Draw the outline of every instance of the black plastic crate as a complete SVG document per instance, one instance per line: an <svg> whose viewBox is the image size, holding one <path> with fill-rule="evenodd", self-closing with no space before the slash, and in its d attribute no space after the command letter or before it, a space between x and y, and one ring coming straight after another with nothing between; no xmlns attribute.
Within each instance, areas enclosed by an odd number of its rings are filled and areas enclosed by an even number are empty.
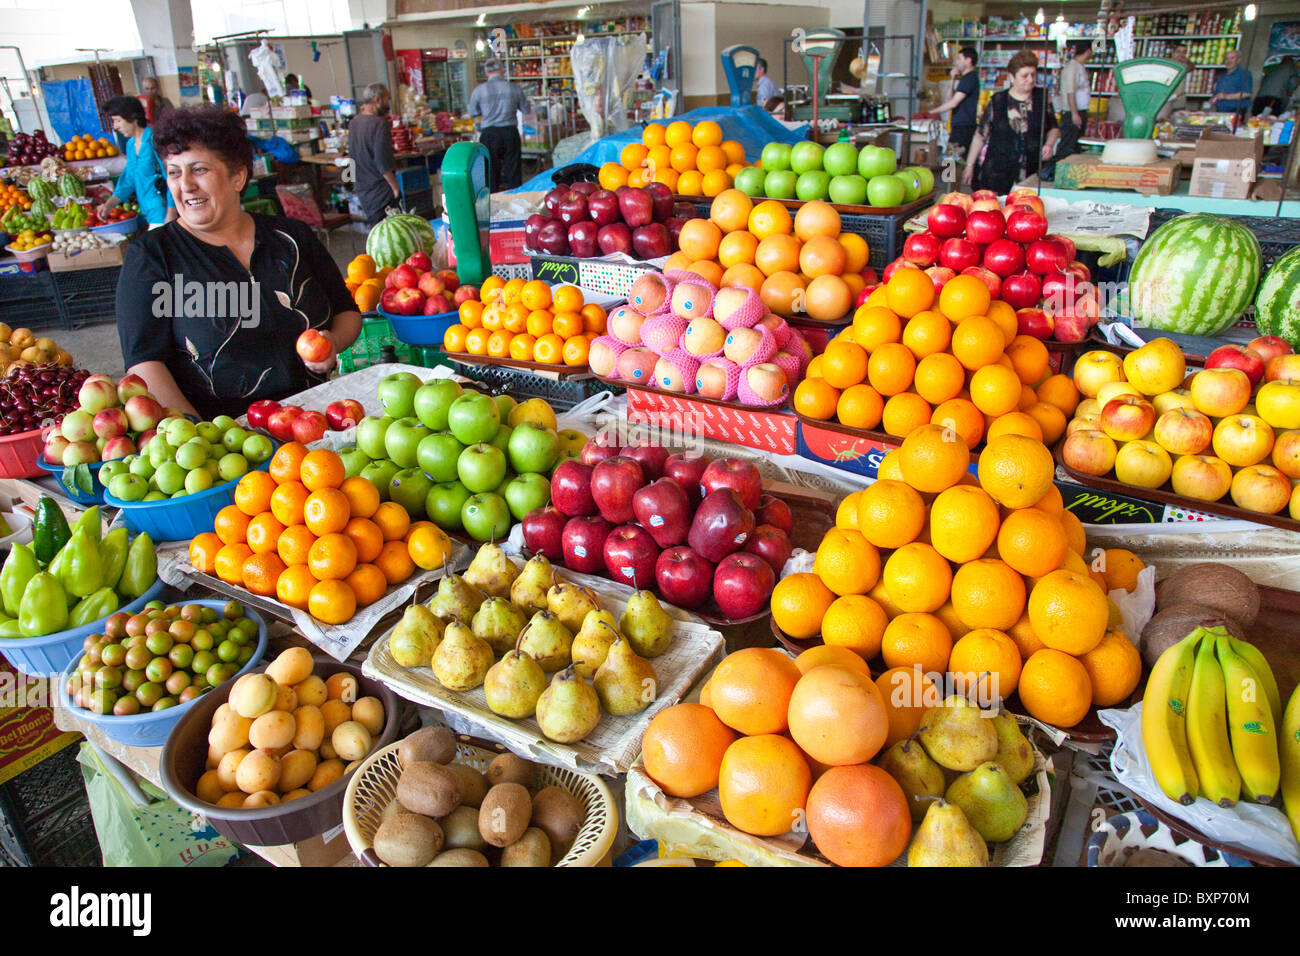
<svg viewBox="0 0 1300 956"><path fill-rule="evenodd" d="M34 330L55 327L68 328L67 316L52 272L44 269L35 273L0 277L0 320L13 327L26 327Z"/></svg>
<svg viewBox="0 0 1300 956"><path fill-rule="evenodd" d="M116 316L116 290L121 271L120 267L78 270L53 273L55 285L62 300L65 313L73 324L78 326L96 321L113 321Z"/></svg>
<svg viewBox="0 0 1300 956"><path fill-rule="evenodd" d="M1231 216L1233 220L1243 225L1253 233L1260 244L1262 256L1262 274L1266 272L1281 256L1300 244L1300 218L1261 216ZM1160 208L1151 213L1148 236L1159 226L1184 213L1184 210Z"/></svg>
<svg viewBox="0 0 1300 956"><path fill-rule="evenodd" d="M0 809L18 845L5 848L12 861L21 865L50 866L100 866L102 859L82 775L81 766L77 759L78 746L66 747L15 777L0 788Z"/></svg>
<svg viewBox="0 0 1300 956"><path fill-rule="evenodd" d="M548 402L556 412L564 412L591 396L607 391L621 391L605 384L596 379L566 379L556 380L535 375L528 371L501 366L479 365L467 365L457 362L452 362L456 372L476 382L486 391L494 393L505 393L521 402L533 398L541 398Z"/></svg>

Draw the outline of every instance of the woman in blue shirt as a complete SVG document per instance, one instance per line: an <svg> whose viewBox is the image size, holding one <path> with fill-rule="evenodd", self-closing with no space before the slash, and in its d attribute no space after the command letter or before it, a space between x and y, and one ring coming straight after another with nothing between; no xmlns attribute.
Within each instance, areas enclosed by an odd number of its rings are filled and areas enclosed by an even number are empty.
<svg viewBox="0 0 1300 956"><path fill-rule="evenodd" d="M135 200L152 229L176 218L177 214L166 186L162 165L154 149L152 129L148 125L143 105L134 97L122 96L111 99L105 106L105 111L110 116L113 129L127 139L122 153L126 159L126 165L118 179L111 197L99 206L97 211L101 218L122 202Z"/></svg>

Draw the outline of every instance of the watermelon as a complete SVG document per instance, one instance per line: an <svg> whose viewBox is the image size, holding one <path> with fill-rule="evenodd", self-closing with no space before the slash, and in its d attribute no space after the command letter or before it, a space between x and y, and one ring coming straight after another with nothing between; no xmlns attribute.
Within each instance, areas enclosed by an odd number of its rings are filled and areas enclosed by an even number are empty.
<svg viewBox="0 0 1300 956"><path fill-rule="evenodd" d="M1132 265L1129 282L1129 301L1135 324L1164 331L1212 337L1228 327L1249 307L1258 284L1262 258L1259 242L1248 228L1229 219L1200 212L1176 217L1155 230L1143 244Z"/></svg>
<svg viewBox="0 0 1300 956"><path fill-rule="evenodd" d="M397 214L391 218L407 223L415 230L420 239L422 246L422 251L431 255L436 244L436 236L432 227L428 221L412 214Z"/></svg>
<svg viewBox="0 0 1300 956"><path fill-rule="evenodd" d="M412 217L390 216L381 221L371 229L366 241L366 250L379 268L396 267L416 251L423 251L424 246L422 237L411 223L402 219Z"/></svg>
<svg viewBox="0 0 1300 956"><path fill-rule="evenodd" d="M1261 282L1255 304L1255 323L1261 335L1282 337L1295 348L1300 348L1300 246L1296 246L1277 260Z"/></svg>
<svg viewBox="0 0 1300 956"><path fill-rule="evenodd" d="M33 201L41 199L50 199L58 193L55 184L38 176L39 177L33 177L27 185L27 191L30 197Z"/></svg>
<svg viewBox="0 0 1300 956"><path fill-rule="evenodd" d="M58 210L51 199L43 197L33 201L30 212L34 215L50 217Z"/></svg>
<svg viewBox="0 0 1300 956"><path fill-rule="evenodd" d="M64 173L59 176L57 183L58 193L65 197L80 197L85 195L85 186L82 180L74 174L70 173Z"/></svg>

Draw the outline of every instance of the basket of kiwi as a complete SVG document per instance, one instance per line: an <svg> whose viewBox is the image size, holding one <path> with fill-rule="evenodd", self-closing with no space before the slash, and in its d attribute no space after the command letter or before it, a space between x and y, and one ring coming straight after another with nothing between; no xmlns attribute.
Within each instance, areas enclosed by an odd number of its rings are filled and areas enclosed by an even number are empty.
<svg viewBox="0 0 1300 956"><path fill-rule="evenodd" d="M455 734L443 726L428 726L371 755L353 774L344 797L343 824L352 852L367 866L576 867L608 865L619 815L610 790L598 776L534 763L489 742Z"/></svg>

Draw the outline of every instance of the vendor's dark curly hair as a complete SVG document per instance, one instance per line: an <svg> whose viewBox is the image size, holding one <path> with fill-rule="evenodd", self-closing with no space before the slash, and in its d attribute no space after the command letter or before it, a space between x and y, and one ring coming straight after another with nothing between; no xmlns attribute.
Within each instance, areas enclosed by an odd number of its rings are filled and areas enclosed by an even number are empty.
<svg viewBox="0 0 1300 956"><path fill-rule="evenodd" d="M165 160L197 145L207 147L220 156L232 173L242 168L252 177L253 148L247 137L244 122L238 115L223 107L213 104L172 110L156 125L154 136L155 150Z"/></svg>

